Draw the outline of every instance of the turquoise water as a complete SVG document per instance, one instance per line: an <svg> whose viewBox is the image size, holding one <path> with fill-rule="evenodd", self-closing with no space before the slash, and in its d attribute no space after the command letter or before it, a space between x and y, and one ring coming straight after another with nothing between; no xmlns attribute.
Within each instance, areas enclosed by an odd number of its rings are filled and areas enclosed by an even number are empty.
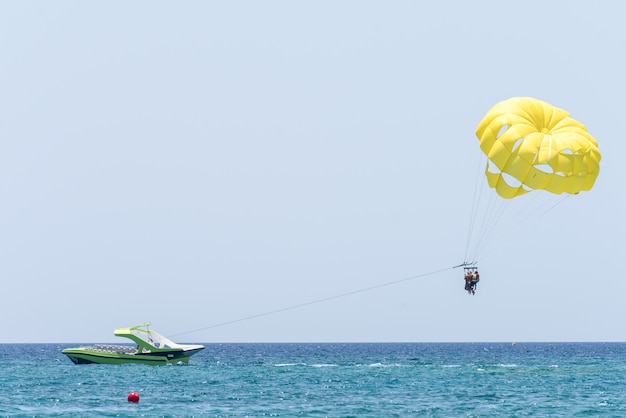
<svg viewBox="0 0 626 418"><path fill-rule="evenodd" d="M206 344L207 349L192 358L189 365L153 367L140 365L75 365L61 353L61 349L77 345L41 344L0 344L0 416L169 416L261 417L266 416L298 417L425 416L441 417L538 416L570 417L575 416L626 416L626 343L506 343L438 344L430 343L387 344ZM137 391L141 397L139 404L127 403L127 393Z"/></svg>

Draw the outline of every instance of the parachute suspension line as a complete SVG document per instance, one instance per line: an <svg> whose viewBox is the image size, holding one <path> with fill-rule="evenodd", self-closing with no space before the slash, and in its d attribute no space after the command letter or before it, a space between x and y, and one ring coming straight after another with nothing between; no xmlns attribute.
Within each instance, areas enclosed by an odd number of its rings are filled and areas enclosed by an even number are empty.
<svg viewBox="0 0 626 418"><path fill-rule="evenodd" d="M478 164L476 173L473 198L469 224L464 258L464 264L470 262L471 259L475 261L473 254L470 258L469 253L477 217L481 199L483 189L484 188L480 187L482 176L481 177L482 171L481 169L484 165L484 159L480 158Z"/></svg>
<svg viewBox="0 0 626 418"><path fill-rule="evenodd" d="M572 196L569 194L564 194L558 201L541 213L540 214L538 218L540 218L542 217L551 211L562 203L569 199Z"/></svg>
<svg viewBox="0 0 626 418"><path fill-rule="evenodd" d="M571 197L571 195L567 194L555 196L540 191L536 191L511 201L511 200L503 202L502 199L498 199L498 204L503 204L500 216L506 213L506 225L508 225L508 234L511 236L516 236L531 224L537 221ZM502 245L497 248L492 249L488 252L483 254L484 247L480 247L478 251L480 255L489 255L493 253L497 250L503 250ZM494 218L493 228L491 228L490 233L495 230L495 226L501 218Z"/></svg>
<svg viewBox="0 0 626 418"><path fill-rule="evenodd" d="M501 200L496 198L493 194L488 194L489 199L482 211L483 216L480 228L480 235L479 235L474 249L476 258L482 255L482 253L490 238L496 229L500 219L505 211L506 207Z"/></svg>
<svg viewBox="0 0 626 418"><path fill-rule="evenodd" d="M562 203L570 198L572 196L569 194L564 194L559 196L552 199L547 199L543 202L540 202L534 206L534 210L528 211L522 221L526 222L532 219L534 221L538 220L558 206ZM536 193L537 199L539 199L540 193Z"/></svg>
<svg viewBox="0 0 626 418"><path fill-rule="evenodd" d="M479 236L474 250L475 252L474 258L478 258L483 252L490 239L497 227L507 208L506 202L504 202L493 194L490 194L488 203L484 213L480 230L481 232Z"/></svg>
<svg viewBox="0 0 626 418"><path fill-rule="evenodd" d="M499 226L506 219L507 224L513 226L516 231L509 230L511 236L521 229L528 225L529 220L537 220L563 202L570 195L559 196L559 201L555 203L554 199L546 199L546 193L538 191L513 199L502 199L495 193L489 193L489 186L485 183L478 181L475 186L474 199L471 211L470 226L468 232L464 262L468 263L475 262L481 257L485 255L485 250ZM480 173L477 180L482 180Z"/></svg>
<svg viewBox="0 0 626 418"><path fill-rule="evenodd" d="M519 207L511 217L512 224L516 225L520 228L522 228L530 222L538 220L569 198L571 195L567 194L556 196L540 191L535 191L520 198L518 203L522 204L522 200L526 199L525 204Z"/></svg>
<svg viewBox="0 0 626 418"><path fill-rule="evenodd" d="M480 167L484 167L486 162L484 157L479 164L479 170L475 187L474 200L466 250L465 263L474 264L481 255L491 236L497 228L500 219L506 211L507 205L506 201L496 196L496 193L488 193L489 189L488 185L482 179ZM483 197L483 191L485 191L486 201Z"/></svg>
<svg viewBox="0 0 626 418"><path fill-rule="evenodd" d="M519 203L523 203L525 204L519 206L516 211L512 214L511 219L512 223L516 225L524 225L525 222L534 215L537 207L540 203L541 195L542 195L541 191L535 191L534 193L530 193L519 198L519 202L512 202L512 204ZM528 200L525 202L523 200Z"/></svg>
<svg viewBox="0 0 626 418"><path fill-rule="evenodd" d="M265 312L244 317L237 319L215 324L193 330L171 335L171 337L176 337L182 335L194 333L205 330L219 327L253 319L296 309L336 299L393 285L400 283L425 277L441 273L464 265L463 263L462 265L450 267L397 280L340 294L294 305L288 306Z"/></svg>

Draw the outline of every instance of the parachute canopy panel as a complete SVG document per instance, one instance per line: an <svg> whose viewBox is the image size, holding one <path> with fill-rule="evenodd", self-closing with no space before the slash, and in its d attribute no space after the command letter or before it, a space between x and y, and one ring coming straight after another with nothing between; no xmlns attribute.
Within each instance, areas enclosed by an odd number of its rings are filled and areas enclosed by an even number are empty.
<svg viewBox="0 0 626 418"><path fill-rule="evenodd" d="M596 140L588 133L584 125L571 117L567 111L555 107L543 101L528 97L514 97L497 104L489 110L476 129L481 149L488 158L486 173L489 186L495 189L499 195L505 198L512 198L534 190L543 190L556 194L574 194L592 189L599 172L599 164L601 157Z"/></svg>

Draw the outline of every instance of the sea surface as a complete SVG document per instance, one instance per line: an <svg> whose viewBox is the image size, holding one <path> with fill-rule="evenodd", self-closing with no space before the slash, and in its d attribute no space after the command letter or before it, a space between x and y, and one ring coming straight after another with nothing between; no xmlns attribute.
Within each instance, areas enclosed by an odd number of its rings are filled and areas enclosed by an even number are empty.
<svg viewBox="0 0 626 418"><path fill-rule="evenodd" d="M219 417L412 417L519 417L523 416L564 417L626 416L626 343L353 343L295 344L205 344L207 349L191 358L189 365L160 366L128 365L75 365L61 353L62 349L76 344L0 344L0 416L127 417L189 417L196 416ZM139 404L127 403L127 394L133 390L140 394Z"/></svg>

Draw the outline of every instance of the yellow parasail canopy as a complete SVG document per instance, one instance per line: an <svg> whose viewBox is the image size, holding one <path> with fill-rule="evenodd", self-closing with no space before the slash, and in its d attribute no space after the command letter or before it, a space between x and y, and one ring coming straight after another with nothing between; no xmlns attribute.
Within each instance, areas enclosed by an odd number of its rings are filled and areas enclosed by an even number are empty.
<svg viewBox="0 0 626 418"><path fill-rule="evenodd" d="M544 190L557 194L567 193L574 194L591 189L598 175L601 156L596 141L587 131L584 125L569 117L569 113L540 100L528 97L514 97L496 104L489 110L476 129L476 135L480 142L480 148L488 158L486 173L489 186L495 189L500 196L507 199L519 196L533 190Z"/></svg>

